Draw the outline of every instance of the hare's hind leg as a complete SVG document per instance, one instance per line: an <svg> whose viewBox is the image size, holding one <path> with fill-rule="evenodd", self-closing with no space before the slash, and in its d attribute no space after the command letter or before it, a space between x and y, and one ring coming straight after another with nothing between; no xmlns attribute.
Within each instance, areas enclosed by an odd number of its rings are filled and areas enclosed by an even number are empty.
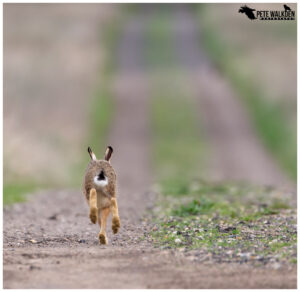
<svg viewBox="0 0 300 292"><path fill-rule="evenodd" d="M99 220L99 222L101 225L100 227L99 240L101 244L107 244L108 241L106 235L106 224L107 218L110 212L110 208L103 208L105 209L101 209L100 216L101 214L101 220Z"/></svg>
<svg viewBox="0 0 300 292"><path fill-rule="evenodd" d="M112 229L114 234L115 234L119 231L120 225L120 218L119 218L117 202L116 198L112 198L111 200L112 204L111 206L112 214Z"/></svg>
<svg viewBox="0 0 300 292"><path fill-rule="evenodd" d="M95 189L93 187L90 191L89 201L90 211L89 217L90 217L91 222L95 224L97 221L98 212L97 203L97 193Z"/></svg>

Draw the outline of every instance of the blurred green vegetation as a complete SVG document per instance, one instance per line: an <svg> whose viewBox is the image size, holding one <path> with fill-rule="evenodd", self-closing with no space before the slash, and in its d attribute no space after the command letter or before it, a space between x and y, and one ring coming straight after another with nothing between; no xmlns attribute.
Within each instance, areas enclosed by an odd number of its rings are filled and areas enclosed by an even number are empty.
<svg viewBox="0 0 300 292"><path fill-rule="evenodd" d="M91 103L89 117L90 117L89 124L89 130L85 142L83 152L82 158L76 166L75 164L73 177L74 179L73 185L77 187L81 185L83 177L83 174L89 160L89 156L87 152L87 147L90 146L96 154L98 156L105 152L107 137L114 112L114 98L112 88L116 67L116 58L118 43L121 31L123 18L119 14L117 19L112 19L101 34L100 43L101 48L104 50L105 58L104 65L101 72L99 72L99 80L98 87L93 94L94 98L93 102Z"/></svg>
<svg viewBox="0 0 300 292"><path fill-rule="evenodd" d="M145 57L149 72L151 83L151 106L153 149L153 162L157 178L163 186L172 186L182 181L186 182L199 175L200 166L203 161L204 146L201 137L201 131L199 124L195 103L186 85L185 77L178 66L173 49L173 38L170 21L170 13L165 9L159 9L151 18L147 24L146 31L146 44Z"/></svg>
<svg viewBox="0 0 300 292"><path fill-rule="evenodd" d="M258 86L254 79L249 79L248 75L243 73L240 64L236 61L236 57L240 48L234 45L227 39L213 22L209 21L206 15L207 10L205 5L199 5L198 10L197 17L200 21L203 44L207 52L223 74L226 76L246 104L258 133L267 147L278 161L282 167L292 179L296 180L297 176L297 134L296 125L290 126L290 113L285 110L283 103L275 100L271 100L266 97L265 89ZM287 37L284 30L281 34L285 38ZM257 69L255 68L248 68L249 71ZM290 32L288 35L295 35ZM291 110L297 110L292 108Z"/></svg>
<svg viewBox="0 0 300 292"><path fill-rule="evenodd" d="M3 191L3 204L6 205L11 204L17 202L21 202L26 200L26 195L32 192L37 190L38 188L37 184L33 182L25 182L23 183L20 182L16 183L4 184Z"/></svg>
<svg viewBox="0 0 300 292"><path fill-rule="evenodd" d="M104 67L99 73L99 80L97 88L91 93L94 97L92 104L90 105L89 120L89 130L82 144L83 150L82 155L74 165L70 171L72 172L72 178L68 185L71 187L77 187L81 186L83 178L83 174L89 160L89 156L87 152L87 147L89 146L99 155L100 153L105 151L108 131L111 120L114 110L114 100L112 92L112 85L116 64L115 54L116 56L117 43L121 28L122 18L110 19L110 25L107 25L100 38L99 43L105 55L105 60ZM50 186L61 187L65 187L67 186L56 182L48 182L47 186L32 180L24 181L19 180L15 183L4 183L3 192L3 204L10 204L25 201L28 194L31 194L39 189L46 188Z"/></svg>
<svg viewBox="0 0 300 292"><path fill-rule="evenodd" d="M89 119L89 131L87 134L86 140L88 144L84 144L83 155L81 160L74 168L74 186L79 187L82 182L84 169L86 168L89 158L87 151L87 147L90 146L96 154L98 156L105 152L107 137L114 112L114 98L112 90L116 68L116 58L119 39L124 19L127 15L126 11L129 7L123 7L124 14L119 13L117 18L112 19L101 34L100 45L104 51L105 57L104 66L99 74L99 81L98 86L93 94L94 95L94 99L90 107Z"/></svg>
<svg viewBox="0 0 300 292"><path fill-rule="evenodd" d="M198 122L196 116L195 108L189 99L177 92L170 92L164 93L163 90L158 90L155 94L152 102L153 130L154 148L153 152L156 171L158 177L163 185L167 187L168 185L172 186L188 181L194 177L199 175L201 162L202 164L204 147L201 141L199 133Z"/></svg>
<svg viewBox="0 0 300 292"><path fill-rule="evenodd" d="M170 73L176 70L176 59L173 50L174 43L174 39L172 33L172 29L170 21L170 14L168 10L163 7L159 6L159 10L156 6L156 12L147 22L144 41L145 41L145 58L147 66L153 73L164 73L160 70L168 71Z"/></svg>

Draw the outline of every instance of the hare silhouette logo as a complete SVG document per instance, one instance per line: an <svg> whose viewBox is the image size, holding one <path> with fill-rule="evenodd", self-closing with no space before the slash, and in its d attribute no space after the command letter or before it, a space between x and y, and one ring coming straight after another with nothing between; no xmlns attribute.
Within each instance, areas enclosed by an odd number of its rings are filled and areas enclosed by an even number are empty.
<svg viewBox="0 0 300 292"><path fill-rule="evenodd" d="M257 19L254 14L253 11L257 10L255 9L249 8L249 7L245 5L241 7L240 6L239 13L245 13L248 18L252 20Z"/></svg>

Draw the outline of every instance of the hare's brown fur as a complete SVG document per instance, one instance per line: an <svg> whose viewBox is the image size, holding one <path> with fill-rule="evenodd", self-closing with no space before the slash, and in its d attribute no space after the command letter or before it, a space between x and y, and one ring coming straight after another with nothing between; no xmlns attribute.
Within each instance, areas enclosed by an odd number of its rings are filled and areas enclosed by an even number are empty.
<svg viewBox="0 0 300 292"><path fill-rule="evenodd" d="M108 146L104 160L97 160L95 155L90 148L88 150L92 159L88 164L85 175L83 191L90 207L90 219L94 224L98 221L100 227L99 240L101 244L107 244L106 229L106 223L108 215L112 212L112 227L113 233L117 233L120 227L120 223L116 195L116 175L114 170L109 161L112 152L112 148ZM99 181L101 185L98 184Z"/></svg>
<svg viewBox="0 0 300 292"><path fill-rule="evenodd" d="M116 176L115 172L110 163L104 160L96 160L98 161L91 160L88 165L86 171L84 183L84 194L89 202L90 190L93 188L95 188L97 192L97 207L100 209L112 206L111 205L111 198L116 196ZM98 187L94 182L94 177L98 175L101 170L103 170L108 179L108 185L104 187Z"/></svg>

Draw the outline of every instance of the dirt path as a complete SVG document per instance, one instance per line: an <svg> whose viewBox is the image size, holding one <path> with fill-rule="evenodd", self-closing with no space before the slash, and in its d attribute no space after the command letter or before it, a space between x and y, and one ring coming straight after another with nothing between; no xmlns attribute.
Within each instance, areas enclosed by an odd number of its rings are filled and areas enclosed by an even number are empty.
<svg viewBox="0 0 300 292"><path fill-rule="evenodd" d="M140 15L131 19L125 26L120 48L119 70L116 81L116 103L117 113L111 129L110 143L114 146L115 152L112 162L116 169L119 181L119 204L122 227L120 233L114 237L109 231L108 236L110 243L106 246L99 246L97 238L98 228L90 223L88 217L88 210L82 194L79 190L52 190L33 197L29 202L4 209L4 288L245 288L257 288L261 287L276 288L291 288L296 286L296 270L254 268L248 265L234 264L206 264L196 263L171 250L163 251L153 248L149 242L139 239L150 231L151 223L141 217L152 200L152 195L147 190L151 183L151 177L149 171L148 126L147 97L147 85L140 61L144 20L144 16Z"/></svg>

